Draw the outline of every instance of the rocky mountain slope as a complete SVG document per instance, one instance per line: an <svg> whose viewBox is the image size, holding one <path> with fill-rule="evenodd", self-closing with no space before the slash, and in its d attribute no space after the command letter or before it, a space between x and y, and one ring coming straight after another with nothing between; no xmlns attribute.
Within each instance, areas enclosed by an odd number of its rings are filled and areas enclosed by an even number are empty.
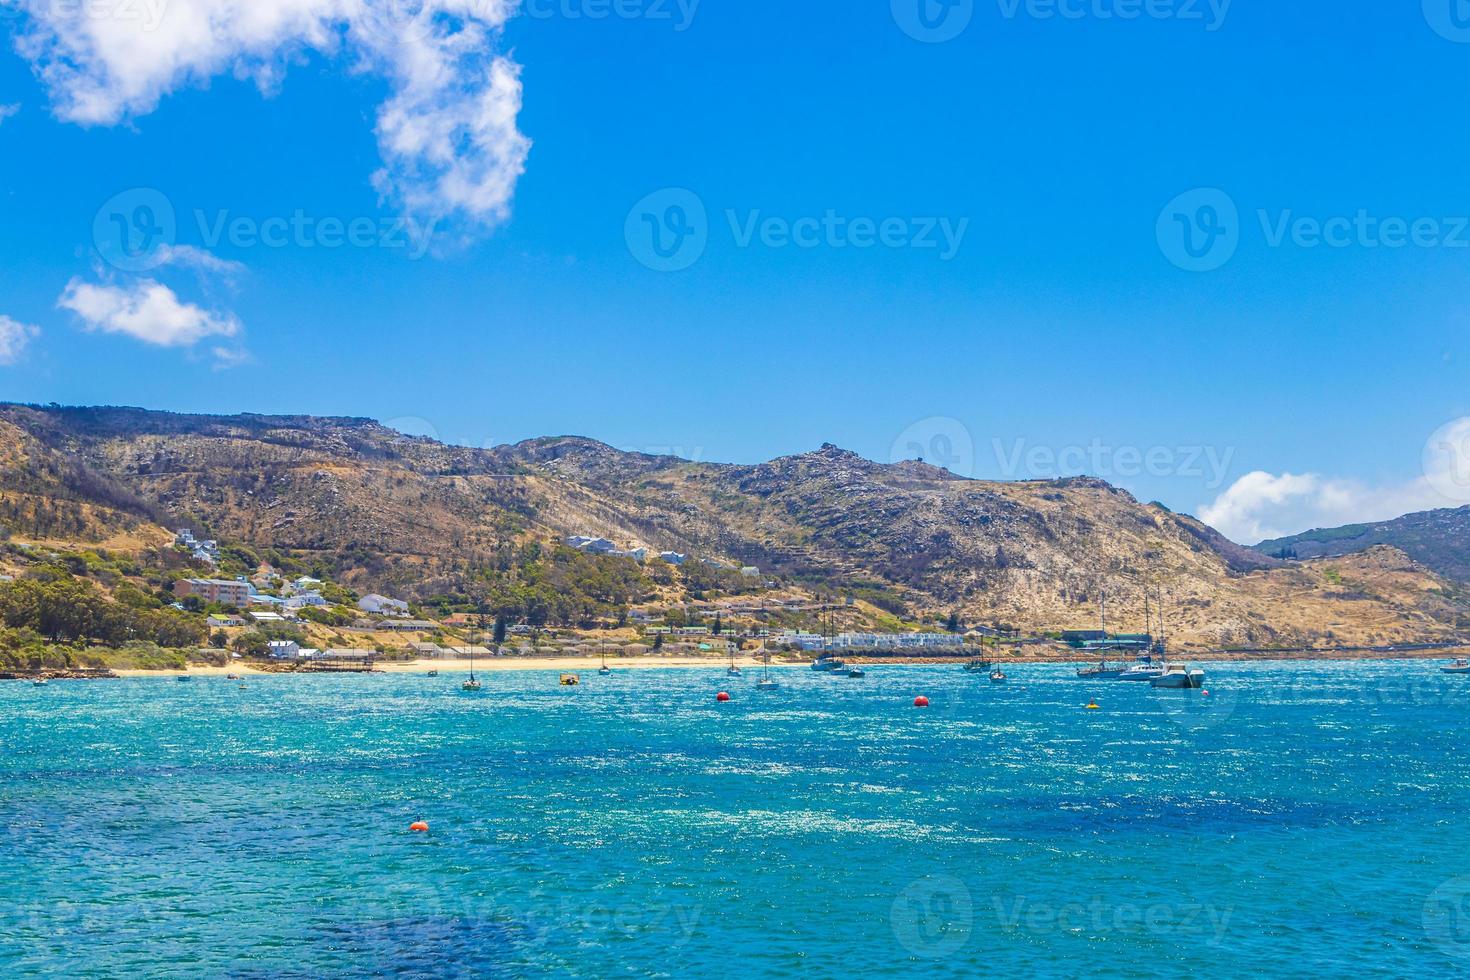
<svg viewBox="0 0 1470 980"><path fill-rule="evenodd" d="M1423 565L1450 579L1470 584L1470 505L1461 507L1409 514L1389 521L1312 530L1293 536L1261 542L1254 548L1261 554L1306 559L1341 556L1361 552L1375 546L1386 545L1396 548Z"/></svg>
<svg viewBox="0 0 1470 980"><path fill-rule="evenodd" d="M444 585L464 563L524 541L580 533L751 564L790 583L837 590L879 588L901 596L910 609L935 615L958 609L969 621L1000 621L1035 630L1091 626L1106 592L1111 626L1142 629L1144 583L1162 590L1173 639L1205 646L1393 642L1450 637L1467 609L1454 586L1390 548L1321 564L1289 563L1232 544L1199 522L1092 479L1003 483L967 480L919 462L883 466L832 446L754 466L702 463L618 451L589 439L541 438L490 450L456 447L397 433L367 419L180 415L132 409L0 406L0 520L19 536L98 540L181 524L215 537L324 557L342 579L360 586L426 594ZM77 508L65 528L35 520L56 506Z"/></svg>

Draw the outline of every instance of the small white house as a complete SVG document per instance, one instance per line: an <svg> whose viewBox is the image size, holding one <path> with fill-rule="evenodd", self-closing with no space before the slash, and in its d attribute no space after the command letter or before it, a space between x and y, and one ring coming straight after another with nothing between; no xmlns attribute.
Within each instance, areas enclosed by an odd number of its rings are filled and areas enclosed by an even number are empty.
<svg viewBox="0 0 1470 980"><path fill-rule="evenodd" d="M396 616L409 616L409 607L405 601L394 599L379 594L369 593L358 600L357 606L360 610L377 615Z"/></svg>
<svg viewBox="0 0 1470 980"><path fill-rule="evenodd" d="M274 640L268 642L268 654L272 659L287 660L300 659L302 651L300 645L294 641L286 640Z"/></svg>

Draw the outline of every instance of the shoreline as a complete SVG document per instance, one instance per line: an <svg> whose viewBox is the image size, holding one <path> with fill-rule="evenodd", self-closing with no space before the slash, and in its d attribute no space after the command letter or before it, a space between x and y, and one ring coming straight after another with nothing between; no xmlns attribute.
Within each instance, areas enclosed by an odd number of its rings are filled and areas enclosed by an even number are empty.
<svg viewBox="0 0 1470 980"><path fill-rule="evenodd" d="M1336 652L1328 656L1303 655L1301 651L1284 651L1272 654L1218 653L1172 656L1170 660L1184 663L1289 662L1440 661L1470 655L1470 647L1433 650ZM514 671L596 672L602 664L600 657L552 657L536 658L498 657L475 660L473 669L478 673ZM183 669L168 669L114 668L117 677L148 677L185 674L204 677L238 674L242 676L320 676L349 671L272 670L241 662L230 666L190 665ZM729 657L642 657L638 658L608 658L608 666L615 670L648 670L690 668L717 668L729 666ZM472 667L468 660L419 660L411 661L382 661L372 664L374 673L426 673L432 670L448 673L468 673ZM894 666L961 666L971 658L893 658L855 657L843 658L852 664ZM1001 659L1007 665L1079 666L1097 661L1071 658ZM793 662L771 661L772 669L807 669L810 659ZM743 671L758 670L764 663L749 656L735 659Z"/></svg>

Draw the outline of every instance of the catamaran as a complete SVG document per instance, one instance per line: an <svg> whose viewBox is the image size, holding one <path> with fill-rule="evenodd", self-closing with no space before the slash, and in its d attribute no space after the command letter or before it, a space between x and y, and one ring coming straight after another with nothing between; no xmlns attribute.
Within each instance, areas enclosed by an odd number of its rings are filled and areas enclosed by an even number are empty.
<svg viewBox="0 0 1470 980"><path fill-rule="evenodd" d="M1182 664L1175 664L1167 666L1161 675L1150 680L1151 686L1155 688L1174 689L1199 689L1203 687L1205 672L1199 668L1192 668Z"/></svg>

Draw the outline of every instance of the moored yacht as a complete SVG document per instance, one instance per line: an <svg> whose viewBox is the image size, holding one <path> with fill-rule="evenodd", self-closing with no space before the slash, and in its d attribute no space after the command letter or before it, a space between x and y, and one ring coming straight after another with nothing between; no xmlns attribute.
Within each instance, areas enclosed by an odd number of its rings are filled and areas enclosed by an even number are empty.
<svg viewBox="0 0 1470 980"><path fill-rule="evenodd" d="M1192 668L1182 664L1172 664L1166 666L1162 674L1151 679L1149 683L1155 688L1176 689L1202 689L1205 673L1201 668Z"/></svg>
<svg viewBox="0 0 1470 980"><path fill-rule="evenodd" d="M810 669L814 671L823 672L845 671L847 666L844 661L832 654L824 654L811 663Z"/></svg>
<svg viewBox="0 0 1470 980"><path fill-rule="evenodd" d="M1440 668L1442 672L1454 674L1470 674L1470 660L1463 658L1459 658L1448 664L1442 665Z"/></svg>
<svg viewBox="0 0 1470 980"><path fill-rule="evenodd" d="M1139 661L1125 669L1116 678L1123 681L1151 681L1163 675L1167 669L1162 662L1154 662L1150 656L1143 656Z"/></svg>

